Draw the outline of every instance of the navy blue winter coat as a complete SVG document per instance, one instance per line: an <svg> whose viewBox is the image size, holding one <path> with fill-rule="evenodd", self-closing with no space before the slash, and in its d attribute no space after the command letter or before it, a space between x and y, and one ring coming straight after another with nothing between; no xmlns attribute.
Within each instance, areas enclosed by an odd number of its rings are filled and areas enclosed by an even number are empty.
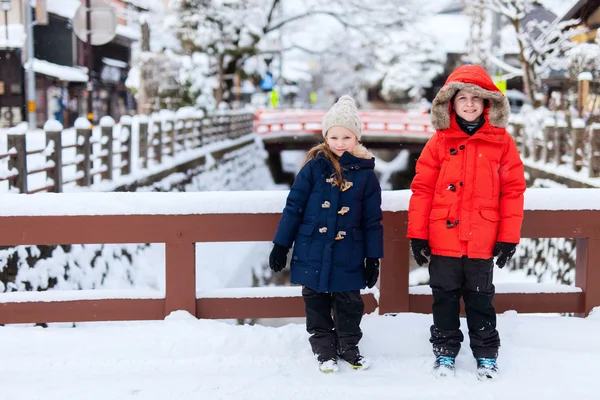
<svg viewBox="0 0 600 400"><path fill-rule="evenodd" d="M318 292L337 292L362 289L366 287L363 272L365 258L383 258L383 235L381 203L381 189L374 171L374 158L361 146L368 159L358 157L346 152L339 159L344 178L351 186L345 191L331 184L330 178L333 173L333 166L322 154L305 164L298 174L291 189L273 242L289 248L294 244L291 263L291 282L306 286Z"/></svg>

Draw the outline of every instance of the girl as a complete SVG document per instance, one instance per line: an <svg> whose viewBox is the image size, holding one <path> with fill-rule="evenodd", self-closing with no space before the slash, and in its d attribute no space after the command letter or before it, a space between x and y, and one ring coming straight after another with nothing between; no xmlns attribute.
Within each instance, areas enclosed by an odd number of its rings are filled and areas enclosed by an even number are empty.
<svg viewBox="0 0 600 400"><path fill-rule="evenodd" d="M364 306L359 289L374 287L379 275L379 259L383 257L383 235L380 185L374 171L374 157L358 142L361 136L361 123L355 101L349 96L342 96L323 117L322 130L325 141L309 151L291 189L273 242L274 246L269 258L270 268L277 273L286 266L288 249L294 244L291 263L291 283L303 285L302 292L305 305L307 331L310 335L309 342L323 372L336 372L338 357L357 369L367 369L370 363L360 354L358 343L362 336L360 327Z"/></svg>
<svg viewBox="0 0 600 400"><path fill-rule="evenodd" d="M454 363L464 337L459 328L460 296L464 299L471 349L477 361L477 376L481 379L493 379L498 371L496 361L500 344L493 301L495 290L492 282L493 270L493 256L499 256L496 263L501 269L512 256L519 241L523 214L523 194L526 187L523 165L513 138L505 132L509 114L509 103L482 67L475 65L457 67L433 101L432 122L437 131L429 140L417 162L416 174L411 185L412 194L408 215L408 235L415 260L421 266L429 261L430 284L433 295L433 323L430 340L435 356L434 370L437 376L454 375Z"/></svg>

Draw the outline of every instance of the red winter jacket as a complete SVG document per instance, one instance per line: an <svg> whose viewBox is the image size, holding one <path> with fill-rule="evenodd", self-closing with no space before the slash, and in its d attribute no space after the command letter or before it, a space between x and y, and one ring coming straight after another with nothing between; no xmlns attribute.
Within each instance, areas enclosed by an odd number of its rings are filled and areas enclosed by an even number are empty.
<svg viewBox="0 0 600 400"><path fill-rule="evenodd" d="M508 101L496 87L484 69L478 66L471 65L457 68L450 76L434 100L432 108L432 122L437 131L428 142L417 162L416 175L411 185L412 195L409 206L407 237L429 240L432 254L453 257L490 258L496 242L519 243L523 215L523 194L526 187L523 165L513 139L505 130L509 113ZM462 89L470 90L489 101L484 113L485 124L472 136L465 134L458 125L450 101L456 92Z"/></svg>

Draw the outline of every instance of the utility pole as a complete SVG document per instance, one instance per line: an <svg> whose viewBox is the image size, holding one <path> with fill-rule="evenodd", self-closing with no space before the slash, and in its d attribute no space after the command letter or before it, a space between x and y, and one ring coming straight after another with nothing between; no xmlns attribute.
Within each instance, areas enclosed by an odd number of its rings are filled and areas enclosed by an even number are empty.
<svg viewBox="0 0 600 400"><path fill-rule="evenodd" d="M33 28L32 7L27 0L25 4L26 28L27 32L26 36L27 44L26 42L27 55L29 66L26 74L27 96L27 109L29 129L37 129L36 110L36 87L35 82L34 61L35 57L34 53L33 34Z"/></svg>
<svg viewBox="0 0 600 400"><path fill-rule="evenodd" d="M88 70L87 95L87 117L90 123L94 124L93 99L93 75L92 77L93 69L92 35L91 14L92 14L91 7L91 0L86 0L86 9L87 7L86 16L87 39L86 44L86 62Z"/></svg>

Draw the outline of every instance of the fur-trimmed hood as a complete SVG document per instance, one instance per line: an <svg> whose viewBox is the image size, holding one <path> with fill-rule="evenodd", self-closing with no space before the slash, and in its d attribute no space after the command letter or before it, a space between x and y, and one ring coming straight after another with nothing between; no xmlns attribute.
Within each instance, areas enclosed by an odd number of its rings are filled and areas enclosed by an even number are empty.
<svg viewBox="0 0 600 400"><path fill-rule="evenodd" d="M433 127L437 130L446 129L450 127L450 120L454 112L450 101L459 90L468 90L488 101L489 103L485 109L483 114L491 126L502 128L507 126L510 112L510 108L508 100L494 84L489 74L480 65L465 65L459 67L452 72L444 85L433 100L431 113L432 123Z"/></svg>
<svg viewBox="0 0 600 400"><path fill-rule="evenodd" d="M373 156L370 152L363 144L359 143L353 148L352 155L353 155L358 158L370 160Z"/></svg>

